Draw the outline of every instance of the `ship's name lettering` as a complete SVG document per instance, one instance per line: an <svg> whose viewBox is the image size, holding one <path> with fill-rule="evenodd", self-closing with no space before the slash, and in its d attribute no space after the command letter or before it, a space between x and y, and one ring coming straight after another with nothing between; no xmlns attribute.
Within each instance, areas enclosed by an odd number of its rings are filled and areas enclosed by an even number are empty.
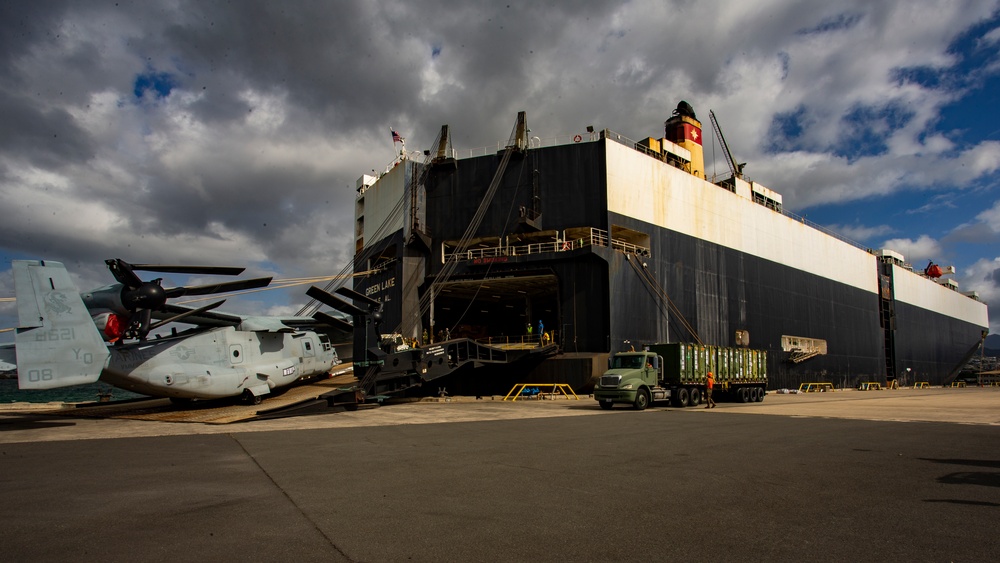
<svg viewBox="0 0 1000 563"><path fill-rule="evenodd" d="M370 296L376 293L395 287L395 278L391 278L378 283L374 284L366 288L365 295Z"/></svg>
<svg viewBox="0 0 1000 563"><path fill-rule="evenodd" d="M508 262L509 257L503 256L498 256L494 257L489 257L477 258L473 260L473 264L477 265L484 264L490 264L495 263Z"/></svg>

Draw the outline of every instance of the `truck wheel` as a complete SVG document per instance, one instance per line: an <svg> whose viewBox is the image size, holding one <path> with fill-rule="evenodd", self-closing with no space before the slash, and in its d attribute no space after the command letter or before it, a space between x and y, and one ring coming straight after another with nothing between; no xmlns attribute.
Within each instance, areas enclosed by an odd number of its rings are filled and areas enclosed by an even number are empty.
<svg viewBox="0 0 1000 563"><path fill-rule="evenodd" d="M756 402L763 402L764 398L766 394L766 389L763 387L758 387L757 390L756 398Z"/></svg>
<svg viewBox="0 0 1000 563"><path fill-rule="evenodd" d="M701 404L701 394L700 389L696 388L691 388L689 391L689 406L695 407Z"/></svg>
<svg viewBox="0 0 1000 563"><path fill-rule="evenodd" d="M637 393L633 406L635 410L645 410L649 404L649 397L648 392L644 389L640 389Z"/></svg>
<svg viewBox="0 0 1000 563"><path fill-rule="evenodd" d="M613 402L609 401L599 401L599 406L600 404L601 409L608 410L612 409L613 407Z"/></svg>
<svg viewBox="0 0 1000 563"><path fill-rule="evenodd" d="M739 390L739 398L740 402L745 403L750 402L750 390L744 387Z"/></svg>
<svg viewBox="0 0 1000 563"><path fill-rule="evenodd" d="M675 406L680 408L687 407L689 403L690 398L688 389L684 387L676 389L676 401Z"/></svg>

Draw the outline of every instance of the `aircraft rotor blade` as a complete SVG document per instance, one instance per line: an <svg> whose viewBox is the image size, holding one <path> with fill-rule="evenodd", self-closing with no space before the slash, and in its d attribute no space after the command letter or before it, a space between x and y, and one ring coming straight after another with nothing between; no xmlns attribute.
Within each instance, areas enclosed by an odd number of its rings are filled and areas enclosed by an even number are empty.
<svg viewBox="0 0 1000 563"><path fill-rule="evenodd" d="M368 312L342 300L327 292L315 286L311 286L305 293L310 297L326 305L352 316L363 316L368 314Z"/></svg>
<svg viewBox="0 0 1000 563"><path fill-rule="evenodd" d="M131 264L119 259L107 259L105 262L115 279L131 290L140 286L144 283L133 271Z"/></svg>
<svg viewBox="0 0 1000 563"><path fill-rule="evenodd" d="M132 264L130 269L135 270L165 273L199 274L210 275L239 275L246 269L242 267L195 266L170 265L156 264Z"/></svg>
<svg viewBox="0 0 1000 563"><path fill-rule="evenodd" d="M258 278L246 280L241 280L196 286L185 286L167 289L165 293L168 298L184 296L185 295L205 295L230 292L265 287L271 282L272 277Z"/></svg>
<svg viewBox="0 0 1000 563"><path fill-rule="evenodd" d="M381 303L365 295L342 286L336 290L336 293L357 301L364 303L372 307L379 307Z"/></svg>
<svg viewBox="0 0 1000 563"><path fill-rule="evenodd" d="M165 319L156 322L150 325L147 329L150 331L172 322L176 322L189 316L196 315L212 310L222 305L226 301L223 299L196 309L192 309Z"/></svg>
<svg viewBox="0 0 1000 563"><path fill-rule="evenodd" d="M311 317L314 319L333 328L348 332L353 332L353 325L343 320L323 312L317 312Z"/></svg>

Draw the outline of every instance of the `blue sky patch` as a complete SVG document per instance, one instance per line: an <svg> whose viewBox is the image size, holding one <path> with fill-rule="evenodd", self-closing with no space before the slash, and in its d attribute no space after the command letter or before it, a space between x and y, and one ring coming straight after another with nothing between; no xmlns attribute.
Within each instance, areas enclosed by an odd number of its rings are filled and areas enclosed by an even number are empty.
<svg viewBox="0 0 1000 563"><path fill-rule="evenodd" d="M847 137L841 140L833 154L846 157L851 162L862 157L884 154L887 150L886 141L894 132L904 127L914 116L913 112L905 108L899 103L891 103L884 106L857 106L841 118L846 125L845 129L848 133Z"/></svg>
<svg viewBox="0 0 1000 563"><path fill-rule="evenodd" d="M137 99L141 100L148 92L153 98L158 99L166 98L171 93L172 89L176 86L176 82L170 74L165 72L156 72L151 69L146 72L138 75L134 82L134 94Z"/></svg>
<svg viewBox="0 0 1000 563"><path fill-rule="evenodd" d="M850 29L859 23L863 18L863 14L853 13L842 13L824 20L812 27L798 30L795 34L802 35L807 35Z"/></svg>

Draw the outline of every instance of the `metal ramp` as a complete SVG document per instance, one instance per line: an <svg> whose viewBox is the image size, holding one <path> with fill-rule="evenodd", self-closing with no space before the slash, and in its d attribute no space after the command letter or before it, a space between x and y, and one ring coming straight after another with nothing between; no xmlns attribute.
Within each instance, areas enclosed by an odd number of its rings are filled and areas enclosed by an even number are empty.
<svg viewBox="0 0 1000 563"><path fill-rule="evenodd" d="M539 358L555 354L560 347L553 343L531 347L505 347L501 345L489 345L470 339L454 339L424 347L388 354L376 349L368 349L367 371L362 375L359 369L359 385L370 394L380 395L400 392L448 375L466 366L480 367L487 364L512 364L531 357Z"/></svg>

